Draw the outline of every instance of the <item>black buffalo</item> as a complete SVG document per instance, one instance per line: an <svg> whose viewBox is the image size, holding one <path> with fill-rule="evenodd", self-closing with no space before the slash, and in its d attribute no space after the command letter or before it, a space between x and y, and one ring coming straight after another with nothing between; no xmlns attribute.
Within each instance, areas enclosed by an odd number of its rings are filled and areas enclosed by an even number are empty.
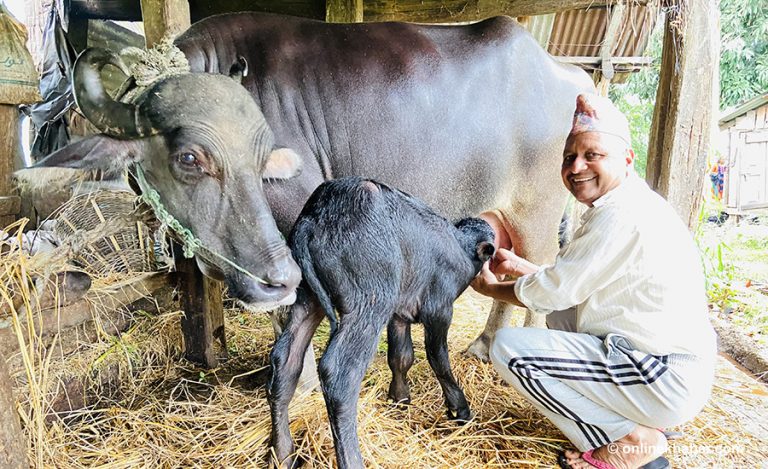
<svg viewBox="0 0 768 469"><path fill-rule="evenodd" d="M116 101L105 90L99 73L107 64L126 69L120 57L103 49L88 49L78 57L73 70L74 96L81 111L101 132L60 149L39 162L28 178L40 178L40 168L65 167L97 171L108 176L121 175L125 168L132 172L141 170L150 188L158 193L163 208L197 237L206 250L195 253L199 265L206 274L226 280L231 294L250 306L269 307L293 303L300 278L300 272L276 226L263 192L262 178L276 179L293 177L301 169L301 162L293 151L275 146L273 133L256 103L240 83L240 68L235 66L232 77L215 74L187 73L165 78L152 85L130 103ZM226 258L239 267L223 262Z"/></svg>
<svg viewBox="0 0 768 469"><path fill-rule="evenodd" d="M494 232L489 224L479 218L465 218L453 225L416 198L377 182L357 177L349 177L322 183L311 196L291 232L289 244L304 277L297 302L292 308L285 329L279 337L271 355L273 376L269 388L272 423L272 442L278 462L290 466L294 447L289 431L288 406L297 384L305 353L314 332L324 315L331 319L332 333L325 352L319 362L320 379L333 434L339 468L363 467L357 436L357 403L364 374L374 355L381 332L388 323L388 360L393 376L388 396L397 402L410 401L406 374L414 360L410 329L412 322L424 325L427 358L442 388L449 417L468 421L470 412L465 396L452 374L448 357L447 336L453 313L453 303L494 252Z"/></svg>
<svg viewBox="0 0 768 469"><path fill-rule="evenodd" d="M242 82L255 99L273 131L277 145L295 150L303 160L303 172L296 178L265 184L265 192L279 229L288 234L311 192L326 179L355 175L375 179L417 196L449 219L480 215L497 230L497 246L514 246L517 253L537 263L551 262L557 251L557 229L567 196L559 177L563 146L568 133L576 94L594 89L589 77L578 68L557 63L510 17L497 17L470 25L446 26L394 23L328 24L312 20L256 13L218 15L198 22L176 40L194 70L226 74L241 55L251 70ZM487 348L497 328L505 323L511 311L507 305L495 304L485 330L469 350L477 356L487 359Z"/></svg>
<svg viewBox="0 0 768 469"><path fill-rule="evenodd" d="M254 306L290 302L299 279L277 230L287 235L309 195L325 179L354 175L374 178L419 197L450 220L478 214L494 227L498 246L514 246L518 253L538 264L552 259L557 249L557 226L567 195L558 177L562 147L567 135L576 95L593 88L588 76L577 68L556 63L516 21L502 16L465 26L437 26L391 23L341 25L268 14L242 13L212 17L195 24L175 41L188 58L193 71L227 75L244 58L251 71L242 81L248 92L228 78L196 73L162 80L132 105L114 102L100 86L98 69L117 60L102 53L92 53L74 67L75 95L84 112L104 133L66 147L41 165L113 170L141 163L169 212L198 235L207 246L241 266L250 276L212 258L200 263L206 274L226 277L233 293ZM469 350L485 359L489 342L510 313L508 306L496 303L484 331Z"/></svg>

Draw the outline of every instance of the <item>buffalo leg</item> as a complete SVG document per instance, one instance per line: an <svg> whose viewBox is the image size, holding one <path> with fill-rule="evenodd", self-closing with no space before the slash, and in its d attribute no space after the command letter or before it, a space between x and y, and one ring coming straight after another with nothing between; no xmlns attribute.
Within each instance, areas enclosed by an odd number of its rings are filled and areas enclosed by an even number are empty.
<svg viewBox="0 0 768 469"><path fill-rule="evenodd" d="M509 303L494 300L493 304L483 331L470 345L466 351L466 353L480 359L482 362L488 362L490 345L494 338L497 330L508 325L511 321L512 314L515 307Z"/></svg>
<svg viewBox="0 0 768 469"><path fill-rule="evenodd" d="M411 324L396 317L393 317L388 324L387 333L388 350L387 354L388 362L392 375L392 380L390 384L388 395L395 403L410 404L410 392L407 380L407 373L411 367L414 361L413 343L411 337Z"/></svg>
<svg viewBox="0 0 768 469"><path fill-rule="evenodd" d="M324 316L323 312L314 301L308 302L297 301L292 308L285 328L278 338L270 356L272 375L268 388L268 398L270 406L272 426L271 441L274 451L275 462L282 467L294 467L293 455L295 448L290 432L289 425L288 406L295 392L304 361L305 356L314 332Z"/></svg>
<svg viewBox="0 0 768 469"><path fill-rule="evenodd" d="M442 388L449 419L460 420L466 421L471 419L471 413L464 394L452 373L449 358L447 340L447 336L452 316L452 307L447 307L445 313L432 315L422 313L422 321L424 325L426 354L428 361L436 376Z"/></svg>
<svg viewBox="0 0 768 469"><path fill-rule="evenodd" d="M363 467L362 456L360 452L357 430L357 407L362 381L368 366L375 352L378 339L387 321L387 316L380 310L370 310L342 316L338 330L331 338L328 346L319 363L319 374L333 436L338 467L342 469Z"/></svg>
<svg viewBox="0 0 768 469"><path fill-rule="evenodd" d="M540 184L542 191L530 193L530 199L540 201L533 212L530 207L524 212L503 211L503 226L516 253L522 257L537 265L550 264L555 258L558 251L558 231L567 199L564 192L562 197L551 191L552 184ZM466 353L487 362L489 358L488 352L497 330L510 324L510 319L514 308L512 304L494 301L483 332L469 346ZM545 327L545 316L527 310L523 326ZM559 186L559 179L552 177L551 183Z"/></svg>

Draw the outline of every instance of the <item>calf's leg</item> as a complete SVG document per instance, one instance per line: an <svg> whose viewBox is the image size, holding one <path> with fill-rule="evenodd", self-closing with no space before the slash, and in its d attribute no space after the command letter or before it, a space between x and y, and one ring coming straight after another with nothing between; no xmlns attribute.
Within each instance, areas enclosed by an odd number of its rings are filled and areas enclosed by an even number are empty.
<svg viewBox="0 0 768 469"><path fill-rule="evenodd" d="M439 382L443 391L445 403L448 410L448 417L453 420L467 421L471 419L471 413L464 394L454 377L452 373L449 358L447 342L447 335L452 315L452 308L448 307L445 311L434 314L426 314L422 312L422 322L424 326L426 355L429 363Z"/></svg>
<svg viewBox="0 0 768 469"><path fill-rule="evenodd" d="M314 349L309 346L304 356L302 369L297 386L298 394L302 394L319 388L319 379L317 373L317 366ZM276 341L281 334L288 319L291 306L286 306L269 312L270 317L273 328Z"/></svg>
<svg viewBox="0 0 768 469"><path fill-rule="evenodd" d="M411 324L397 317L393 317L388 324L387 333L388 350L387 355L389 367L392 372L392 380L389 388L388 397L396 403L410 404L410 392L407 380L407 373L413 364L414 360L413 344L411 337Z"/></svg>
<svg viewBox="0 0 768 469"><path fill-rule="evenodd" d="M289 426L288 405L295 392L304 361L307 349L311 350L310 343L311 337L324 316L322 310L316 301L298 301L292 306L285 328L278 338L270 356L272 371L272 376L268 386L268 399L270 406L272 427L271 434L271 443L274 450L274 459L270 463L285 467L295 467L296 461L294 457L295 447L290 432Z"/></svg>
<svg viewBox="0 0 768 469"><path fill-rule="evenodd" d="M378 339L390 314L385 314L381 309L362 311L358 310L352 314L342 315L338 330L331 338L328 346L319 363L319 374L333 436L338 469L363 468L357 432L357 404L361 387L361 383L367 368L375 352Z"/></svg>

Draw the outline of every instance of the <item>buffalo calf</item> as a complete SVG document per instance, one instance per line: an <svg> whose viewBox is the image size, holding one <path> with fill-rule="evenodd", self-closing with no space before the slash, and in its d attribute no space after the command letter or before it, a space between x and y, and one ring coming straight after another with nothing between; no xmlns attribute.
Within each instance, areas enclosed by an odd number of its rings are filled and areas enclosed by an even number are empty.
<svg viewBox="0 0 768 469"><path fill-rule="evenodd" d="M468 217L452 225L416 198L380 183L354 176L322 183L310 197L290 235L289 244L304 277L297 301L290 313L287 325L277 341L271 355L272 377L269 388L274 456L280 464L291 467L295 462L293 441L289 431L288 404L295 391L305 352L317 326L326 315L331 321L331 337L319 364L319 373L334 439L339 468L362 467L357 431L356 408L363 376L374 355L381 330L388 324L388 360L393 376L388 396L397 401L408 401L410 397L406 374L414 361L409 325L418 321L424 325L427 358L442 388L449 417L461 420L470 419L470 411L463 392L452 374L448 357L447 334L452 317L452 304L494 252L494 232L485 221Z"/></svg>

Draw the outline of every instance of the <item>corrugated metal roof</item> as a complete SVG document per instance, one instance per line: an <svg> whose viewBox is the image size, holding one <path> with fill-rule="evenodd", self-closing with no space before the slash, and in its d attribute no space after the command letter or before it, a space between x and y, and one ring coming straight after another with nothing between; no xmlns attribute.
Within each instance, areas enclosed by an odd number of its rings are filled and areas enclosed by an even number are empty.
<svg viewBox="0 0 768 469"><path fill-rule="evenodd" d="M548 47L549 41L554 23L556 14L552 13L553 14L540 15L529 17L525 28L530 32L541 46L544 50Z"/></svg>
<svg viewBox="0 0 768 469"><path fill-rule="evenodd" d="M609 20L608 7L595 7L588 9L557 12L549 41L548 50L554 56L582 56L595 57L600 56L600 52ZM641 5L626 5L625 16L616 45L612 52L612 56L632 57L642 55L646 49L650 35L658 15L657 9Z"/></svg>
<svg viewBox="0 0 768 469"><path fill-rule="evenodd" d="M594 7L587 9L566 11L555 14L547 47L549 53L557 57L571 57L600 58L603 44L610 20L610 7ZM631 4L625 6L623 18L619 33L611 52L611 57L639 57L643 56L659 14L658 7ZM617 83L625 82L630 72L638 70L641 65L629 63L614 64L615 73L612 82ZM587 71L600 69L601 63L598 59L579 64ZM536 25L537 21L530 21L528 27Z"/></svg>

